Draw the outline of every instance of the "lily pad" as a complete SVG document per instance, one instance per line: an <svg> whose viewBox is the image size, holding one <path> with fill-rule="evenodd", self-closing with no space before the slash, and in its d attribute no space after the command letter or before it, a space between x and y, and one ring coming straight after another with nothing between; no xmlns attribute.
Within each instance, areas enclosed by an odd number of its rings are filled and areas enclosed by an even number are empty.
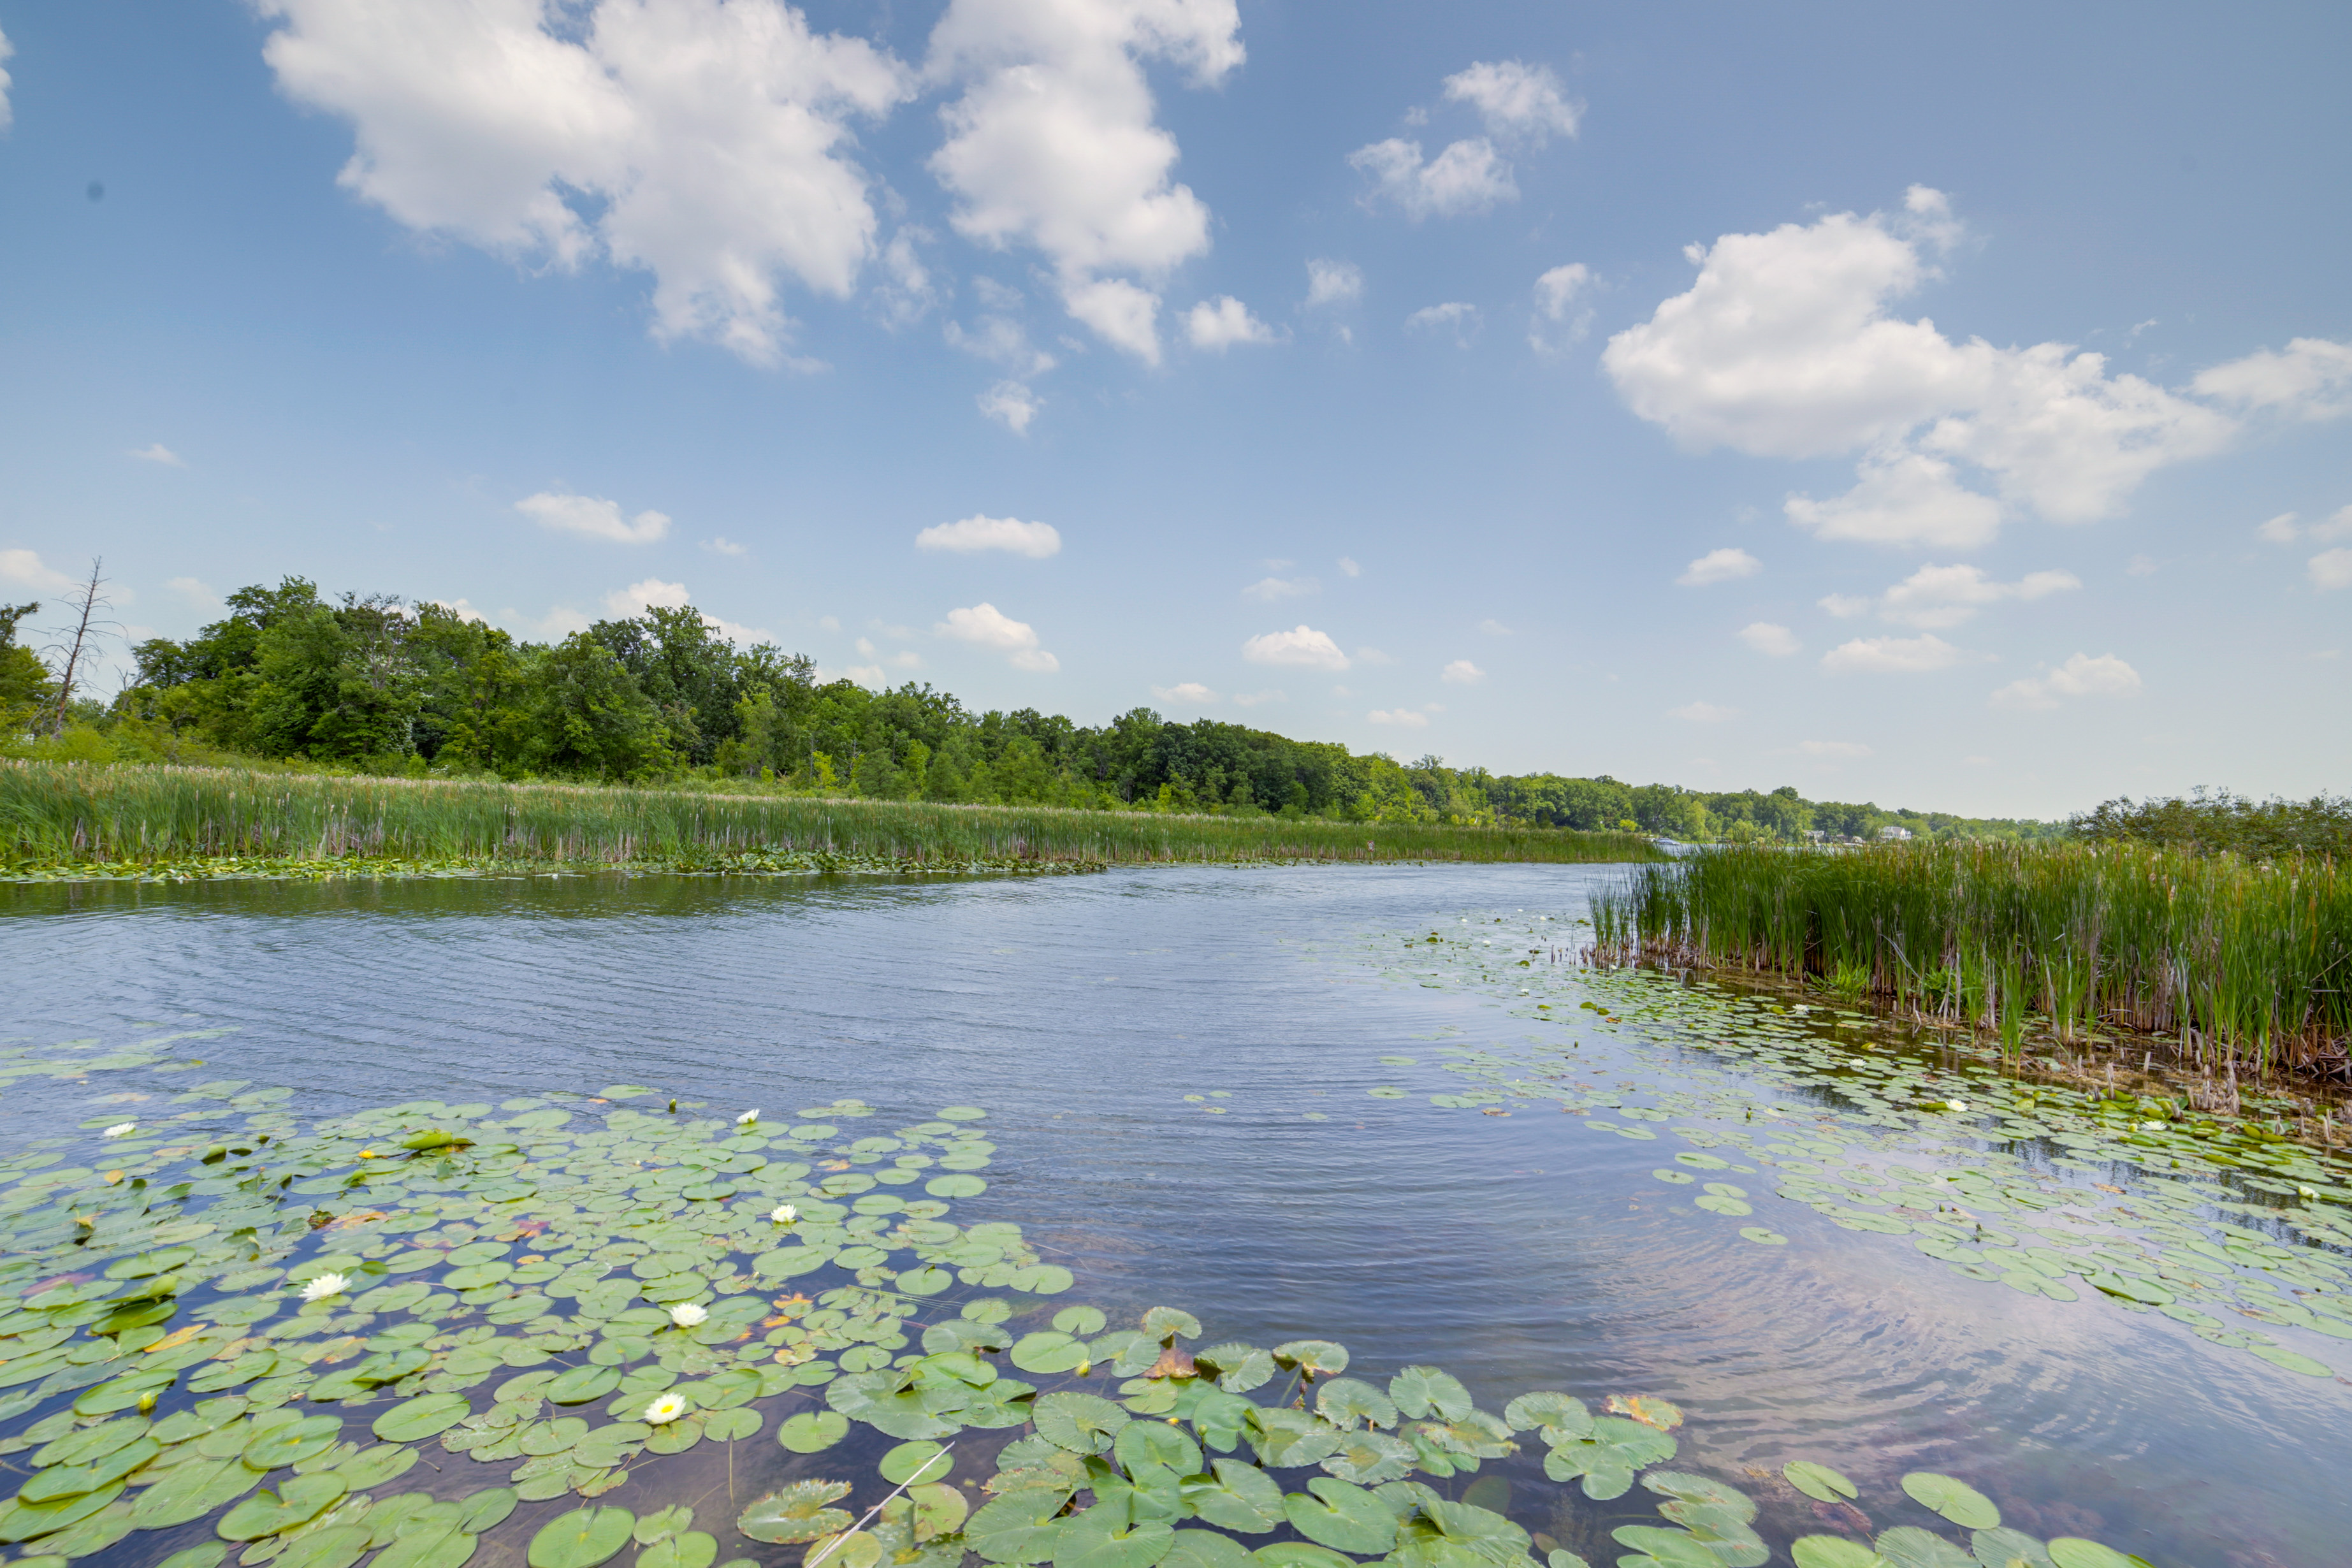
<svg viewBox="0 0 2352 1568"><path fill-rule="evenodd" d="M1847 1538L1823 1535L1799 1537L1791 1545L1790 1553L1796 1568L1891 1568L1886 1561L1868 1545Z"/></svg>
<svg viewBox="0 0 2352 1568"><path fill-rule="evenodd" d="M1291 1525L1310 1540L1340 1552L1360 1555L1383 1555L1396 1544L1397 1520L1384 1504L1365 1489L1330 1477L1318 1477L1307 1482L1308 1495L1292 1493L1284 1498L1284 1513Z"/></svg>
<svg viewBox="0 0 2352 1568"><path fill-rule="evenodd" d="M1840 1472L1813 1461L1799 1460L1784 1465L1782 1473L1790 1484L1805 1495L1825 1502L1853 1499L1859 1494L1856 1485Z"/></svg>
<svg viewBox="0 0 2352 1568"><path fill-rule="evenodd" d="M1916 1502L1957 1524L1969 1530L1989 1530L2000 1526L2000 1510L1979 1492L1954 1478L1933 1472L1911 1472L1901 1478L1902 1489Z"/></svg>
<svg viewBox="0 0 2352 1568"><path fill-rule="evenodd" d="M532 1538L527 1552L528 1568L594 1568L614 1557L630 1542L635 1517L626 1509L612 1506L589 1506L566 1512L542 1526Z"/></svg>
<svg viewBox="0 0 2352 1568"><path fill-rule="evenodd" d="M814 1453L831 1447L846 1436L850 1425L849 1418L835 1409L803 1411L786 1418L779 1427L777 1440L783 1448L795 1453Z"/></svg>
<svg viewBox="0 0 2352 1568"><path fill-rule="evenodd" d="M2132 1559L2101 1543L2084 1538L2061 1537L2047 1542L2046 1550L2054 1568L2138 1568Z"/></svg>
<svg viewBox="0 0 2352 1568"><path fill-rule="evenodd" d="M765 1495L747 1507L739 1517L736 1528L749 1539L777 1544L789 1544L811 1541L848 1529L854 1520L846 1511L829 1506L849 1493L848 1482L811 1479L800 1481Z"/></svg>
<svg viewBox="0 0 2352 1568"><path fill-rule="evenodd" d="M1884 1531L1874 1543L1877 1554L1895 1568L1980 1568L1972 1554L1941 1537L1919 1527L1903 1526Z"/></svg>
<svg viewBox="0 0 2352 1568"><path fill-rule="evenodd" d="M1034 1416L1039 1435L1061 1447L1080 1454L1099 1453L1109 1449L1118 1430L1131 1420L1129 1414L1110 1401L1095 1395L1066 1391L1045 1394L1034 1402Z"/></svg>
<svg viewBox="0 0 2352 1568"><path fill-rule="evenodd" d="M1449 1420L1460 1418L1473 1409L1473 1401L1466 1388L1450 1374L1433 1367L1414 1365L1405 1367L1391 1378L1388 1392L1401 1414L1418 1419L1433 1415Z"/></svg>
<svg viewBox="0 0 2352 1568"><path fill-rule="evenodd" d="M1169 1523L1153 1521L1129 1521L1123 1510L1097 1507L1074 1516L1063 1524L1055 1542L1052 1560L1055 1568L1152 1568L1173 1546L1173 1529Z"/></svg>
<svg viewBox="0 0 2352 1568"><path fill-rule="evenodd" d="M1213 1462L1213 1474L1194 1476L1181 1483L1181 1495L1202 1520L1224 1529L1257 1534L1273 1529L1286 1518L1284 1497L1277 1484L1261 1469L1236 1459L1218 1458Z"/></svg>

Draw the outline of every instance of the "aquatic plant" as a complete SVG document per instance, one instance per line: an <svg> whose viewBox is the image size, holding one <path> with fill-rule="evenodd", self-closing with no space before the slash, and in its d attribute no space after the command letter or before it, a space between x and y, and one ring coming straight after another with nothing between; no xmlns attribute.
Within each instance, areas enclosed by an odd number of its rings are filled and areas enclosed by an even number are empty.
<svg viewBox="0 0 2352 1568"><path fill-rule="evenodd" d="M748 872L1277 860L1642 861L1664 858L1641 834L1406 823L1360 824L1312 818L1220 816L761 796L590 786L306 776L181 767L100 768L0 761L0 857L23 873L41 867L189 868L226 858L326 868L403 861L423 869L488 865L588 865Z"/></svg>
<svg viewBox="0 0 2352 1568"><path fill-rule="evenodd" d="M1603 959L1771 973L1873 1000L1913 1016L1958 1023L1998 1035L2014 1054L2032 1019L2067 1041L2111 1026L2174 1038L2200 1059L2224 1065L2345 1071L2352 1019L2352 877L2331 861L2288 858L2267 864L2131 845L2036 847L1935 843L1819 853L1728 848L1635 871L1593 898L1594 954Z"/></svg>
<svg viewBox="0 0 2352 1568"><path fill-rule="evenodd" d="M635 1546L636 1568L709 1568L730 1540L803 1547L806 1568L956 1568L963 1563L1126 1568L1589 1568L1585 1556L1509 1519L1509 1487L1454 1483L1531 1446L1548 1480L1604 1503L1644 1488L1663 1524L1549 1513L1627 1551L1622 1568L1757 1568L1795 1514L1706 1476L1667 1470L1685 1414L1654 1395L1528 1392L1492 1414L1443 1369L1414 1364L1370 1379L1337 1342L1213 1342L1190 1312L1155 1306L1122 1330L1094 1306L1045 1304L1075 1283L1004 1221L953 1225L949 1199L979 1194L992 1148L980 1107L953 1106L885 1137L841 1132L876 1110L853 1097L805 1109L782 1135L740 1131L641 1086L458 1106L423 1099L301 1130L277 1090L230 1083L189 1090L198 1107L105 1151L116 1170L57 1165L55 1150L1 1161L0 1449L26 1479L0 1510L0 1538L41 1568L108 1553L134 1532L210 1529L163 1561L172 1568L463 1568L488 1542L537 1568L596 1568ZM1958 1525L1980 1561L2116 1568L2137 1562L2097 1543L2002 1532L1998 1507L1958 1478L1916 1471L1901 1482L1920 1522L1793 1542L1805 1568L1969 1560L1938 1525ZM1790 1496L1854 1498L1855 1484L1819 1463L1792 1463ZM798 1198L803 1225L779 1248L764 1208L779 1194Z"/></svg>

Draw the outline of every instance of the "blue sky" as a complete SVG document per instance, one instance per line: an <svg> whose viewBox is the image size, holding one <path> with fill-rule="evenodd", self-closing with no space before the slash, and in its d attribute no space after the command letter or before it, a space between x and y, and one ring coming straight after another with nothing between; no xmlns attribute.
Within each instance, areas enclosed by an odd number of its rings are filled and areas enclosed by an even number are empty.
<svg viewBox="0 0 2352 1568"><path fill-rule="evenodd" d="M100 553L140 635L185 635L235 586L281 575L461 605L532 637L646 603L679 602L864 680L928 679L979 707L1035 707L1096 723L1135 705L1451 761L1990 813L2054 815L2124 792L2351 788L2352 255L2352 10L2338 6L1230 5L1214 0L983 0L791 7L768 0L0 0L8 124L0 144L0 595L43 596Z"/></svg>

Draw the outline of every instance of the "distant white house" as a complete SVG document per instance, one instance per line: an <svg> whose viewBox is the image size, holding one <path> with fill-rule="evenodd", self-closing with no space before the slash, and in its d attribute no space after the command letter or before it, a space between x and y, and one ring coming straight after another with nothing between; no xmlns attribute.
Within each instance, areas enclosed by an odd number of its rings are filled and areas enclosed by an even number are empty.
<svg viewBox="0 0 2352 1568"><path fill-rule="evenodd" d="M1886 824L1878 829L1876 837L1882 841L1909 841L1915 837L1910 830L1895 824Z"/></svg>

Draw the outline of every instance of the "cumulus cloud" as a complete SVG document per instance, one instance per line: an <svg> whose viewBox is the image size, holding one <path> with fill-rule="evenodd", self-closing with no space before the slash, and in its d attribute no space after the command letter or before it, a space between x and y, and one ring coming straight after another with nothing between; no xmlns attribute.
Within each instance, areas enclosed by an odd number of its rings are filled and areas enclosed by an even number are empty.
<svg viewBox="0 0 2352 1568"><path fill-rule="evenodd" d="M1351 578L1359 577L1361 574L1361 566L1350 557L1343 556L1338 558L1337 563L1343 575Z"/></svg>
<svg viewBox="0 0 2352 1568"><path fill-rule="evenodd" d="M2030 574L2018 582L2004 584L1990 579L1980 568L1967 565L1941 566L1928 564L1889 589L1874 602L1881 618L1925 629L1948 629L1964 624L1987 606L2010 600L2031 601L2082 587L2080 580L2068 571L2052 570ZM1870 607L1873 602L1832 595L1822 604L1834 615L1850 616Z"/></svg>
<svg viewBox="0 0 2352 1568"><path fill-rule="evenodd" d="M2111 654L2095 658L2077 652L2060 666L2038 676L2021 679L1996 690L1988 700L1995 707L2031 710L2055 709L2069 698L2128 696L2140 690L2144 682L2131 665Z"/></svg>
<svg viewBox="0 0 2352 1568"><path fill-rule="evenodd" d="M2352 548L2337 548L2313 555L2306 563L2306 574L2316 587L2324 591L2352 587Z"/></svg>
<svg viewBox="0 0 2352 1568"><path fill-rule="evenodd" d="M1736 635L1753 650L1773 657L1784 657L1799 652L1801 645L1789 627L1772 623L1756 622L1743 628Z"/></svg>
<svg viewBox="0 0 2352 1568"><path fill-rule="evenodd" d="M1287 579L1269 576L1241 590L1244 595L1267 604L1291 597L1306 596L1319 593L1319 581L1311 577Z"/></svg>
<svg viewBox="0 0 2352 1568"><path fill-rule="evenodd" d="M1201 682L1183 682L1172 687L1152 686L1150 689L1154 697L1160 701L1193 705L1213 704L1219 700L1218 695Z"/></svg>
<svg viewBox="0 0 2352 1568"><path fill-rule="evenodd" d="M143 448L132 450L129 455L136 459L163 466L184 468L187 465L182 457L159 442Z"/></svg>
<svg viewBox="0 0 2352 1568"><path fill-rule="evenodd" d="M12 123L12 113L8 95L12 84L10 75L5 68L5 61L14 54L13 47L4 34L0 34L0 132L8 130Z"/></svg>
<svg viewBox="0 0 2352 1568"><path fill-rule="evenodd" d="M1388 710L1370 710L1366 717L1373 723L1407 728L1425 728L1430 721L1424 712L1401 707Z"/></svg>
<svg viewBox="0 0 2352 1568"><path fill-rule="evenodd" d="M1029 386L1015 381L1007 380L996 383L976 396L975 402L983 416L1002 423L1017 435L1023 435L1044 405L1044 401Z"/></svg>
<svg viewBox="0 0 2352 1568"><path fill-rule="evenodd" d="M916 323L940 300L940 292L919 254L919 246L936 237L929 231L917 225L901 228L881 250L878 258L881 279L873 290L874 302L883 324L894 331Z"/></svg>
<svg viewBox="0 0 2352 1568"><path fill-rule="evenodd" d="M1725 547L1711 552L1691 562L1676 581L1679 585L1702 586L1756 575L1763 570L1760 561L1744 550L1734 547Z"/></svg>
<svg viewBox="0 0 2352 1568"><path fill-rule="evenodd" d="M1668 710L1670 716L1694 722L1709 723L1725 721L1737 716L1738 710L1720 706L1702 700L1696 700Z"/></svg>
<svg viewBox="0 0 2352 1568"><path fill-rule="evenodd" d="M2156 468L2217 451L2236 428L2230 417L2130 374L2108 375L2105 358L2056 342L2000 350L1980 339L1954 343L1927 319L1904 321L1891 307L1938 274L1922 250L1949 246L1959 231L1941 194L1914 186L1902 215L1842 213L1760 234L1730 234L1686 252L1700 271L1690 290L1660 303L1651 319L1611 338L1602 363L1628 406L1696 450L1722 446L1756 455L1797 458L1866 452L1856 489L1831 502L1791 497L1790 519L1824 537L1964 548L1989 542L2005 508L2030 510L2054 522L2087 522L2119 511L2132 490ZM1969 463L1988 476L1999 500L1960 487L1951 464Z"/></svg>
<svg viewBox="0 0 2352 1568"><path fill-rule="evenodd" d="M1487 674L1469 659L1457 659L1445 665L1440 674L1440 679L1449 684L1472 685L1483 681Z"/></svg>
<svg viewBox="0 0 2352 1568"><path fill-rule="evenodd" d="M1028 245L1046 258L1072 316L1122 350L1157 364L1156 292L1117 274L1153 280L1209 247L1209 210L1190 188L1171 180L1179 152L1174 137L1158 125L1142 63L1156 58L1183 66L1195 85L1213 86L1244 60L1234 0L953 0L932 34L928 70L935 79L964 83L963 94L940 110L949 136L929 166L957 200L952 225L968 238L994 248Z"/></svg>
<svg viewBox="0 0 2352 1568"><path fill-rule="evenodd" d="M170 578L166 585L169 590L190 605L201 610L209 610L219 605L222 601L217 592L200 580L190 576Z"/></svg>
<svg viewBox="0 0 2352 1568"><path fill-rule="evenodd" d="M490 624L488 618L471 605L468 599L462 597L456 600L434 600L429 602L448 612L463 621L485 625Z"/></svg>
<svg viewBox="0 0 2352 1568"><path fill-rule="evenodd" d="M1058 661L1054 655L1038 647L1039 639L1032 626L1010 618L985 601L975 606L953 609L933 629L935 634L1006 654L1012 666L1034 672L1049 673L1058 669Z"/></svg>
<svg viewBox="0 0 2352 1568"><path fill-rule="evenodd" d="M592 0L562 7L533 0L256 0L274 26L263 53L289 97L351 121L357 146L339 182L407 226L570 270L596 257L653 274L653 329L657 337L712 340L757 364L779 363L791 331L778 286L788 276L816 293L845 298L874 249L877 223L865 175L849 158L851 119L883 114L912 93L913 79L900 62L861 39L811 32L803 14L776 0Z"/></svg>
<svg viewBox="0 0 2352 1568"><path fill-rule="evenodd" d="M27 548L0 549L0 580L16 587L38 593L56 595L72 591L79 586L71 577L47 565L37 552Z"/></svg>
<svg viewBox="0 0 2352 1568"><path fill-rule="evenodd" d="M2293 339L2284 353L2264 350L2201 372L2191 384L2199 394L2240 405L2308 421L2318 421L2352 415L2352 344L2313 338Z"/></svg>
<svg viewBox="0 0 2352 1568"><path fill-rule="evenodd" d="M1018 321L1003 314L983 314L971 330L950 320L944 329L944 340L951 346L1003 366L1015 377L1039 376L1055 367L1056 357L1035 347L1029 340L1025 328Z"/></svg>
<svg viewBox="0 0 2352 1568"><path fill-rule="evenodd" d="M585 497L562 492L540 492L515 502L515 509L551 531L615 542L638 544L654 542L667 536L672 519L650 509L625 521L618 504L607 499Z"/></svg>
<svg viewBox="0 0 2352 1568"><path fill-rule="evenodd" d="M1308 279L1308 290L1305 303L1310 309L1352 303L1361 297L1364 286L1361 269L1350 262L1323 258L1309 258L1306 264Z"/></svg>
<svg viewBox="0 0 2352 1568"><path fill-rule="evenodd" d="M1254 316L1243 303L1231 295L1194 304L1186 318L1187 337L1194 348L1220 352L1237 344L1272 343L1278 336L1266 323Z"/></svg>
<svg viewBox="0 0 2352 1568"><path fill-rule="evenodd" d="M1558 353L1584 339L1590 331L1594 310L1583 301L1595 281L1590 268L1582 263L1571 263L1549 269L1538 278L1534 289L1534 316L1528 342L1538 353Z"/></svg>
<svg viewBox="0 0 2352 1568"><path fill-rule="evenodd" d="M1264 634L1248 638L1242 649L1244 657L1252 662L1277 666L1288 666L1339 671L1349 668L1349 660L1328 634L1301 624L1293 630Z"/></svg>
<svg viewBox="0 0 2352 1568"><path fill-rule="evenodd" d="M603 603L609 615L620 618L640 616L652 608L679 609L691 607L690 592L684 584L668 582L651 576L640 582L605 594ZM706 612L698 612L702 624L734 644L747 646L775 641L772 633L727 620ZM562 626L562 635L587 628L584 620L577 626L570 625L576 613L559 609L541 624L547 626Z"/></svg>
<svg viewBox="0 0 2352 1568"><path fill-rule="evenodd" d="M1928 633L1914 638L1888 637L1858 638L1841 645L1822 656L1822 668L1832 673L1924 673L1951 668L1967 657L1960 649Z"/></svg>
<svg viewBox="0 0 2352 1568"><path fill-rule="evenodd" d="M1061 536L1050 523L976 515L953 522L935 525L920 530L915 539L919 550L966 553L997 551L1034 559L1048 559L1061 551Z"/></svg>
<svg viewBox="0 0 2352 1568"><path fill-rule="evenodd" d="M1444 92L1447 100L1470 105L1478 111L1489 134L1540 147L1553 134L1575 136L1583 109L1565 96L1558 75L1549 67L1508 60L1497 62L1478 62L1444 80Z"/></svg>
<svg viewBox="0 0 2352 1568"><path fill-rule="evenodd" d="M1363 147L1349 155L1349 163L1371 181L1361 201L1370 209L1386 200L1417 223L1431 216L1452 217L1484 211L1499 202L1517 200L1518 194L1510 168L1489 140L1482 137L1455 141L1427 160L1420 142L1393 137Z"/></svg>
<svg viewBox="0 0 2352 1568"><path fill-rule="evenodd" d="M2299 514L2290 511L2269 519L2256 529L2257 536L2268 542L2288 544L2304 538L2323 542L2352 537L2352 505L2347 505L2326 520L2305 528L2300 525Z"/></svg>
<svg viewBox="0 0 2352 1568"><path fill-rule="evenodd" d="M740 542L729 540L723 534L700 542L700 548L716 554L738 558L748 556L751 547Z"/></svg>
<svg viewBox="0 0 2352 1568"><path fill-rule="evenodd" d="M1465 346L1480 323L1480 312L1475 305L1459 301L1449 301L1415 310L1405 321L1407 331L1435 332L1450 331L1458 345Z"/></svg>
<svg viewBox="0 0 2352 1568"><path fill-rule="evenodd" d="M1871 747L1864 743L1846 742L1806 741L1799 743L1797 750L1803 755L1828 758L1861 758L1874 754Z"/></svg>

